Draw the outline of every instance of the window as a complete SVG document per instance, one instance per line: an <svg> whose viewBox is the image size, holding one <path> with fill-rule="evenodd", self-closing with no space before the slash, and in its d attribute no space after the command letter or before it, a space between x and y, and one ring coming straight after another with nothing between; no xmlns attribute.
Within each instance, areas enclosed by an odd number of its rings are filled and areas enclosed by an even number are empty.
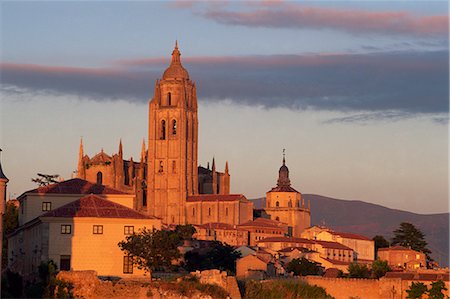
<svg viewBox="0 0 450 299"><path fill-rule="evenodd" d="M126 274L132 274L133 272L133 261L131 256L124 256L123 263L123 273Z"/></svg>
<svg viewBox="0 0 450 299"><path fill-rule="evenodd" d="M71 225L61 225L61 234L71 234Z"/></svg>
<svg viewBox="0 0 450 299"><path fill-rule="evenodd" d="M228 216L228 208L226 208L225 211L225 215Z"/></svg>
<svg viewBox="0 0 450 299"><path fill-rule="evenodd" d="M69 255L61 255L60 258L60 270L65 271L70 271L71 269L71 256Z"/></svg>
<svg viewBox="0 0 450 299"><path fill-rule="evenodd" d="M50 211L51 209L51 202L43 202L42 205L42 211Z"/></svg>
<svg viewBox="0 0 450 299"><path fill-rule="evenodd" d="M276 202L276 207L279 207L279 201Z"/></svg>
<svg viewBox="0 0 450 299"><path fill-rule="evenodd" d="M160 161L159 164L159 168L158 172L161 173L163 173L164 172L163 161Z"/></svg>
<svg viewBox="0 0 450 299"><path fill-rule="evenodd" d="M208 215L211 216L211 208L208 208Z"/></svg>
<svg viewBox="0 0 450 299"><path fill-rule="evenodd" d="M419 260L420 258L420 254L416 254L416 259Z"/></svg>
<svg viewBox="0 0 450 299"><path fill-rule="evenodd" d="M192 212L192 216L195 216L195 208L193 208Z"/></svg>
<svg viewBox="0 0 450 299"><path fill-rule="evenodd" d="M167 139L166 138L166 123L164 119L163 121L162 119L161 124L160 139L163 140Z"/></svg>
<svg viewBox="0 0 450 299"><path fill-rule="evenodd" d="M176 161L172 161L172 173L176 173Z"/></svg>
<svg viewBox="0 0 450 299"><path fill-rule="evenodd" d="M277 221L279 221L279 217L278 216L274 219Z"/></svg>
<svg viewBox="0 0 450 299"><path fill-rule="evenodd" d="M293 201L289 200L288 205L289 208L293 207L292 206L292 202Z"/></svg>
<svg viewBox="0 0 450 299"><path fill-rule="evenodd" d="M170 107L171 105L171 95L170 91L167 95L167 102Z"/></svg>
<svg viewBox="0 0 450 299"><path fill-rule="evenodd" d="M103 225L93 225L93 234L103 234Z"/></svg>
<svg viewBox="0 0 450 299"><path fill-rule="evenodd" d="M124 226L124 234L126 235L130 235L134 233L134 226Z"/></svg>
<svg viewBox="0 0 450 299"><path fill-rule="evenodd" d="M175 135L177 134L177 124L176 120L173 120L172 123L172 134Z"/></svg>
<svg viewBox="0 0 450 299"><path fill-rule="evenodd" d="M100 185L102 185L102 172L99 171L97 174L97 179L96 183Z"/></svg>

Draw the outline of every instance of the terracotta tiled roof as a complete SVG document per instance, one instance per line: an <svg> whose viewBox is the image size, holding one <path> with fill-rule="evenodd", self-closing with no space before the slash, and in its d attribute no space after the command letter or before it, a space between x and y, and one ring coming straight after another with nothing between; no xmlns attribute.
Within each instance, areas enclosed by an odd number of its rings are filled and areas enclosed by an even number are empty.
<svg viewBox="0 0 450 299"><path fill-rule="evenodd" d="M298 191L290 186L278 186L273 188L268 192L294 192L299 193Z"/></svg>
<svg viewBox="0 0 450 299"><path fill-rule="evenodd" d="M256 242L259 243L278 242L291 243L297 243L314 244L315 242L315 241L307 239L294 237L269 237L262 240Z"/></svg>
<svg viewBox="0 0 450 299"><path fill-rule="evenodd" d="M320 245L326 248L337 249L348 250L352 250L352 249L346 246L336 242L324 241L318 240L314 240L315 243Z"/></svg>
<svg viewBox="0 0 450 299"><path fill-rule="evenodd" d="M283 229L287 229L287 224L283 223L279 221L269 219L265 218L256 218L256 219L249 221L239 225L241 227L259 227L270 228Z"/></svg>
<svg viewBox="0 0 450 299"><path fill-rule="evenodd" d="M226 195L216 194L202 194L200 195L196 195L188 196L187 201L188 202L210 201L242 201L249 202L245 196L241 194L230 194Z"/></svg>
<svg viewBox="0 0 450 299"><path fill-rule="evenodd" d="M147 216L129 208L91 194L56 209L48 212L40 217L63 217L67 218L76 217L88 217L111 218L143 219L155 219L155 217Z"/></svg>
<svg viewBox="0 0 450 299"><path fill-rule="evenodd" d="M358 239L363 240L367 240L371 241L372 240L364 236L356 234L350 233L340 232L330 231L333 235L337 235L343 237L341 238Z"/></svg>
<svg viewBox="0 0 450 299"><path fill-rule="evenodd" d="M27 193L52 194L127 194L127 193L102 185L94 184L90 182L77 178L53 184L47 186L43 186L26 192L19 197L21 197Z"/></svg>

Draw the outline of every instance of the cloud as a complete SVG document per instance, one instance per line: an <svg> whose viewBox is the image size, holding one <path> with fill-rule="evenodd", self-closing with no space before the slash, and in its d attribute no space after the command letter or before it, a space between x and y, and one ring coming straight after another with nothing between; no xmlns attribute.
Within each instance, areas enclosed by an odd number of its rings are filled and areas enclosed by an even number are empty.
<svg viewBox="0 0 450 299"><path fill-rule="evenodd" d="M213 57L211 56L183 58L183 63L197 85L197 93L200 101L230 101L235 104L273 108L280 107L292 109L312 109L348 112L379 112L394 111L399 114L447 113L449 93L448 50L434 52L403 52L359 54L236 56ZM160 77L168 63L167 57L116 61L108 68L95 69L68 67L58 67L5 63L0 65L2 73L2 84L16 86L30 90L42 90L86 96L95 100L121 100L147 102L152 96L155 80Z"/></svg>
<svg viewBox="0 0 450 299"><path fill-rule="evenodd" d="M250 5L248 9L233 10L227 9L221 9L211 6L207 6L204 8L196 11L196 14L221 24L251 27L280 28L311 29L328 29L339 30L354 34L365 34L370 33L390 35L440 36L447 37L449 32L448 23L449 25L448 15L436 15L428 16L414 15L408 12L402 11L371 11L359 9L344 9L317 7L290 2L280 3L273 5L277 7L267 7L267 5Z"/></svg>

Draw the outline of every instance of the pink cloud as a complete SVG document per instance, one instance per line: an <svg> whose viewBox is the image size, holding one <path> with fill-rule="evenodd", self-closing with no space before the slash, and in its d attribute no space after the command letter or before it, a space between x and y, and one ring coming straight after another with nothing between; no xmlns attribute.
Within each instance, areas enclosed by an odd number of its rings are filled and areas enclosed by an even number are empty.
<svg viewBox="0 0 450 299"><path fill-rule="evenodd" d="M391 12L389 11L369 11L357 9L342 9L315 7L289 3L278 3L276 7L268 8L264 5L261 5L248 11L236 11L213 9L211 7L202 13L203 16L223 24L238 25L253 27L291 28L334 29L355 33L409 34L414 35L448 35L448 30L449 15L423 16L414 15L410 13L402 11Z"/></svg>
<svg viewBox="0 0 450 299"><path fill-rule="evenodd" d="M32 64L1 63L0 64L0 71L13 71L20 72L39 73L56 74L65 75L87 75L104 76L117 75L121 73L121 71L112 69L100 68L83 68L79 67L57 66L52 66Z"/></svg>

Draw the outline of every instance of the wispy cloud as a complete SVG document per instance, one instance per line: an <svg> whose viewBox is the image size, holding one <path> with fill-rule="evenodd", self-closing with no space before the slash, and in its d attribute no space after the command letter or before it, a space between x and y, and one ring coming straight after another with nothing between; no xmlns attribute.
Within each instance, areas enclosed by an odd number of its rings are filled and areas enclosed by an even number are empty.
<svg viewBox="0 0 450 299"><path fill-rule="evenodd" d="M354 34L371 34L396 35L437 36L447 37L449 30L449 14L427 16L415 15L406 11L372 11L360 9L348 9L328 8L290 2L275 1L270 6L265 3L253 2L245 8L241 6L235 7L204 6L198 7L194 10L196 14L219 23L229 25L237 25L251 27L282 28L309 29L328 29L339 30Z"/></svg>
<svg viewBox="0 0 450 299"><path fill-rule="evenodd" d="M197 82L199 100L205 101L230 101L235 104L262 106L267 108L282 107L293 109L313 109L349 112L383 112L396 111L391 117L400 117L404 114L443 113L448 112L449 83L448 62L448 51L436 52L401 52L366 54L291 55L203 57L187 57L182 60L189 72L191 78ZM114 63L108 68L94 69L70 67L58 67L4 63L0 65L2 73L2 84L18 86L30 90L42 90L86 96L96 100L122 100L146 102L152 95L155 80L160 77L168 62L167 58L124 59Z"/></svg>

